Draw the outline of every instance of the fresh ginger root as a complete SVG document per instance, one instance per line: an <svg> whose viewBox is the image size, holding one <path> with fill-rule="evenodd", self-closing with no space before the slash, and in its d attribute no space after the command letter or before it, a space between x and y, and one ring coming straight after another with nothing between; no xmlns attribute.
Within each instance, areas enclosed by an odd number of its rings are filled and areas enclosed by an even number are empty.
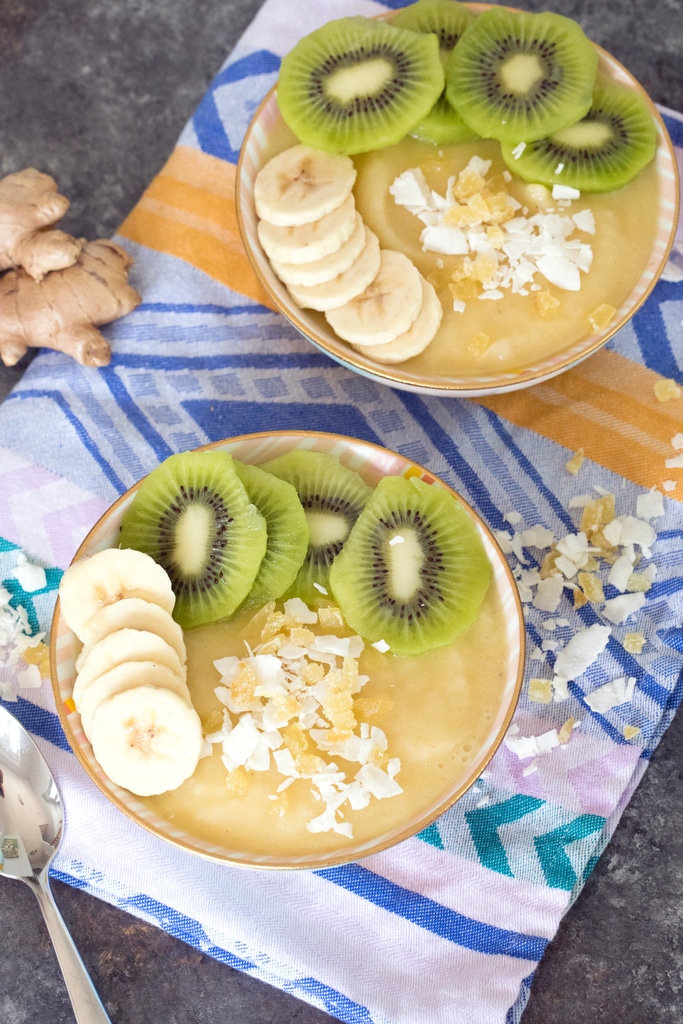
<svg viewBox="0 0 683 1024"><path fill-rule="evenodd" d="M59 193L54 179L32 168L28 168L0 179L0 271L22 267L34 281L40 281L47 273L68 267L75 263L81 250L83 242L52 226L63 217L69 205L68 199Z"/></svg>
<svg viewBox="0 0 683 1024"><path fill-rule="evenodd" d="M108 365L111 357L111 347L96 326L108 323L132 311L141 302L141 297L128 283L128 270L134 260L119 246L108 239L84 243L75 263L65 269L52 271L38 283L23 269L9 271L0 277L0 356L7 367L16 364L30 347L47 347L67 353L85 366L98 367Z"/></svg>

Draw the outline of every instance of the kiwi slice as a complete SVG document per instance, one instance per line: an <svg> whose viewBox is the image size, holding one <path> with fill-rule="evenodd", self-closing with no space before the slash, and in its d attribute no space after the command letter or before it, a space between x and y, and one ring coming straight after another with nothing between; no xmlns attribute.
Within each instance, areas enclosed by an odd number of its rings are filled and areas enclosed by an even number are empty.
<svg viewBox="0 0 683 1024"><path fill-rule="evenodd" d="M447 644L474 621L489 584L492 570L475 524L461 503L440 486L427 484L416 478L392 476L381 479L330 570L331 591L348 624L369 642L385 641L396 655L413 655Z"/></svg>
<svg viewBox="0 0 683 1024"><path fill-rule="evenodd" d="M587 115L578 122L548 136L518 148L504 142L500 147L507 167L526 181L550 185L559 183L571 186L583 192L603 192L619 188L626 184L655 157L657 142L656 127L647 103L640 94L619 85L605 83L596 87L592 106Z"/></svg>
<svg viewBox="0 0 683 1024"><path fill-rule="evenodd" d="M143 480L130 506L123 515L119 542L121 547L132 547L146 552L168 571L176 598L173 617L184 629L229 617L245 599L252 587L266 550L267 530L265 519L251 501L244 486L236 474L232 458L226 451L180 453L168 458Z"/></svg>
<svg viewBox="0 0 683 1024"><path fill-rule="evenodd" d="M378 149L398 142L427 114L444 88L444 72L438 57L439 44L436 37L398 28L384 21L357 15L331 21L303 38L283 59L277 87L278 104L284 120L301 142L330 152L351 154Z"/></svg>
<svg viewBox="0 0 683 1024"><path fill-rule="evenodd" d="M250 499L264 517L267 525L267 548L252 587L245 604L261 606L282 596L292 585L302 565L307 551L310 532L303 507L296 490L291 484L256 466L234 461L235 471L246 489Z"/></svg>
<svg viewBox="0 0 683 1024"><path fill-rule="evenodd" d="M451 54L446 73L446 96L468 125L481 136L517 143L541 138L581 119L590 109L598 62L597 51L576 22L564 16L548 12L534 14L493 7L483 12L465 31Z"/></svg>
<svg viewBox="0 0 683 1024"><path fill-rule="evenodd" d="M330 567L338 554L372 491L357 472L345 466L334 456L328 453L303 450L294 450L263 464L261 468L290 483L295 487L304 510L310 531L309 543L304 561L290 592L310 605L318 603L328 592Z"/></svg>
<svg viewBox="0 0 683 1024"><path fill-rule="evenodd" d="M392 19L392 25L418 32L435 34L439 41L440 58L445 71L452 51L466 28L473 22L476 16L471 10L455 0L418 0L397 12ZM413 137L437 145L445 145L469 140L477 136L448 101L444 90L432 108L410 133Z"/></svg>

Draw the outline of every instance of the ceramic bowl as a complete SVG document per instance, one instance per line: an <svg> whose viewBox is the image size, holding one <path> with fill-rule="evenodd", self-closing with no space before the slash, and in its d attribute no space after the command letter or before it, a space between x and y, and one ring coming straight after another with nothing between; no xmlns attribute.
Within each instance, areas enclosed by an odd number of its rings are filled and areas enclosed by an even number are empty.
<svg viewBox="0 0 683 1024"><path fill-rule="evenodd" d="M573 324L570 339L564 339L559 350L553 339L556 326L551 318L542 327L548 338L548 346L540 344L527 362L506 357L482 370L461 367L457 349L460 340L453 325L439 347L437 358L433 349L400 364L384 364L356 351L336 336L321 313L302 309L293 302L285 286L275 275L258 239L253 193L254 180L259 171L273 155L297 141L282 120L278 107L276 86L271 90L257 111L247 131L238 164L236 194L238 222L248 259L272 303L297 330L316 347L347 368L376 381L410 392L445 396L480 397L522 389L551 378L573 367L601 348L634 314L649 295L666 263L675 235L679 203L678 171L673 148L659 113L642 88L623 66L601 48L597 47L601 74L640 93L646 100L657 130L658 145L654 166L658 194L655 236L649 253L632 288L624 294L609 324L601 330L589 329L587 317L582 317L575 336ZM474 9L480 11L491 5L469 4ZM629 248L627 239L619 252Z"/></svg>
<svg viewBox="0 0 683 1024"><path fill-rule="evenodd" d="M480 741L446 770L442 787L423 798L420 786L416 807L411 814L385 827L370 826L370 832L359 840L337 836L323 848L310 843L310 834L303 829L300 846L287 852L254 851L226 838L219 842L167 812L156 799L139 798L112 783L101 770L84 733L72 697L80 645L60 614L59 599L56 604L51 633L52 681L57 708L67 738L88 775L110 801L132 820L165 841L195 854L233 865L263 868L319 868L355 860L380 851L424 829L468 790L492 757L507 730L520 693L524 660L524 623L518 592L506 561L490 532L467 503L461 502L476 525L492 567L492 580L486 600L495 602L499 621L505 623L487 648L486 673L498 675L485 712L478 707L477 686L471 686ZM371 486L385 475L417 475L434 486L450 488L420 466L391 451L364 442L336 435L285 432L239 436L206 447L227 451L240 461L258 464L294 448L330 452L359 472ZM137 491L138 484L120 498L93 527L75 555L76 559L117 544L121 519ZM204 799L206 812L210 817L213 800L229 797L225 793L204 792L195 775L195 797L200 804ZM274 827L270 808L259 808L264 832ZM449 653L445 673L452 664L454 687L459 677L456 656ZM188 642L188 684L193 689L191 647Z"/></svg>

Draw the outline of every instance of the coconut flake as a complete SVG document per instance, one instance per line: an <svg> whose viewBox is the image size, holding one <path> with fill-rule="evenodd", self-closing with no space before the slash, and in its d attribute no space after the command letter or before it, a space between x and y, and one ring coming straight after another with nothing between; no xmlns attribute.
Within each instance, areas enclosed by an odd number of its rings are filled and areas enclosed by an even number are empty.
<svg viewBox="0 0 683 1024"><path fill-rule="evenodd" d="M556 675L567 680L573 680L580 676L596 659L606 647L611 633L610 627L595 624L574 635L559 653L556 659L555 666Z"/></svg>
<svg viewBox="0 0 683 1024"><path fill-rule="evenodd" d="M635 677L621 677L605 684L584 697L585 702L594 712L604 713L616 707L631 701L634 693L636 682Z"/></svg>
<svg viewBox="0 0 683 1024"><path fill-rule="evenodd" d="M644 592L635 592L621 595L611 599L606 602L603 610L604 617L615 624L621 624L644 605L646 598Z"/></svg>
<svg viewBox="0 0 683 1024"><path fill-rule="evenodd" d="M29 562L21 552L18 556L17 563L13 575L18 581L23 590L27 593L32 593L45 588L47 583L45 570L41 567Z"/></svg>

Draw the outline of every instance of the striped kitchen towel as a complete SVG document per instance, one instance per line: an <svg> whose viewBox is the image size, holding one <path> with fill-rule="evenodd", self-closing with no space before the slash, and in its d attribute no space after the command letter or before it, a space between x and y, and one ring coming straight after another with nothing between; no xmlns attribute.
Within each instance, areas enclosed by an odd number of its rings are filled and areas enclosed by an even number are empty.
<svg viewBox="0 0 683 1024"><path fill-rule="evenodd" d="M165 167L122 226L120 240L136 259L130 280L144 300L134 312L106 330L115 354L110 367L92 371L51 350L41 352L0 409L0 585L2 595L0 683L8 707L32 730L58 778L68 812L66 838L56 863L56 876L164 928L198 949L312 1003L348 1024L512 1024L520 1020L536 965L606 844L683 694L683 397L683 248L680 235L665 275L637 315L602 351L568 373L519 393L478 400L416 396L355 375L306 343L270 306L239 245L234 204L235 167L244 130L260 100L275 80L281 57L301 35L330 18L385 9L369 0L325 0L301 9L283 0L267 1L206 94ZM441 476L472 504L499 538L518 582L525 610L528 656L523 692L510 732L483 776L457 804L420 835L356 864L314 872L247 872L194 857L133 826L92 784L69 748L57 718L50 685L12 657L12 637L41 636L49 627L58 581L86 532L119 494L171 453L256 429L333 430L393 448ZM619 550L641 553L634 591L612 578L601 595L581 606L568 585L554 597L539 586L539 563L551 535L573 555L587 501L614 494ZM683 119L662 112L680 157L683 152ZM580 447L585 460L575 474L565 467Z"/></svg>

